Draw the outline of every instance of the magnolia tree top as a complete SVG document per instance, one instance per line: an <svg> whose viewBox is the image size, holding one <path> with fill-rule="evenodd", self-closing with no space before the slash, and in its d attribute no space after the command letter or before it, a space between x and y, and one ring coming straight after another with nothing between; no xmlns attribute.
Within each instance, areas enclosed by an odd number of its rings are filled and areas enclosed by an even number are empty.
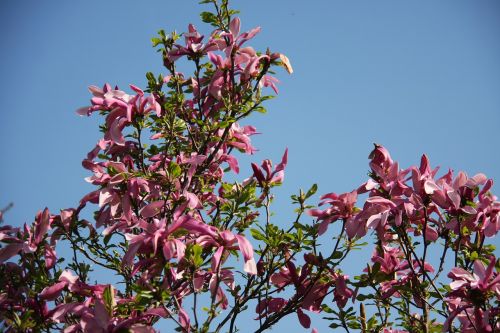
<svg viewBox="0 0 500 333"><path fill-rule="evenodd" d="M481 173L471 177L463 172L441 172L432 167L424 154L419 165L401 168L384 147L376 144L369 158L369 178L349 193L325 193L317 206L306 203L316 193L317 185L292 196L296 217L286 223L273 221L270 211L274 188L283 183L288 159L287 149L276 165L269 160L251 164L252 174L243 175L239 181L228 181L227 173L239 174L238 154L254 154L251 138L258 130L240 122L256 112L265 112L264 102L278 92L274 70L278 65L291 74L294 69L286 56L276 51L256 51L249 43L261 29L243 29L236 12L228 7L227 1L205 0L214 9L202 13L202 20L213 27L211 34L202 35L193 24L183 34L161 32L151 41L161 54L165 71L158 75L147 73L148 87L131 86L123 90L108 84L90 87L91 105L78 110L79 115L103 117L102 137L82 162L91 175L85 180L96 187L74 206L53 214L46 209L38 213L33 224L19 228L0 226L0 319L7 332L32 332L58 330L66 332L155 332L154 325L163 320L180 332L266 331L291 314L305 330L314 327L310 314L319 313L333 330L372 332L500 332L499 314L500 278L492 240L500 229L500 203L491 192L493 181ZM342 272L342 263L367 244L374 244L371 259L353 278ZM115 284L94 282L94 270L109 272L118 278ZM252 326L239 320L243 312L251 312L256 323ZM70 257L57 256L58 248L70 248ZM190 65L191 72L178 71Z"/></svg>

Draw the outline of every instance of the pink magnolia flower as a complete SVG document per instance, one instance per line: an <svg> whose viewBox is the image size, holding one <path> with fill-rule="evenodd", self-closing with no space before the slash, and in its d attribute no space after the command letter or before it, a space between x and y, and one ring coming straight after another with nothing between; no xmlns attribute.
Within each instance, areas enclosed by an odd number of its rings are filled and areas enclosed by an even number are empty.
<svg viewBox="0 0 500 333"><path fill-rule="evenodd" d="M407 176L411 169L401 170L399 168L399 164L391 159L390 155L386 148L380 145L376 144L374 150L370 153L369 158L371 160L369 165L372 171L372 176L373 180L370 180L358 189L359 194L367 191L376 190L378 192L381 190L392 196L399 196L408 191L408 187L406 181ZM379 189L376 188L377 185Z"/></svg>
<svg viewBox="0 0 500 333"><path fill-rule="evenodd" d="M389 275L394 274L400 270L407 268L407 264L402 261L404 255L400 248L396 247L391 247L387 245L383 245L381 249L375 249L371 258L372 262L380 264L380 271L384 272L384 273Z"/></svg>
<svg viewBox="0 0 500 333"><path fill-rule="evenodd" d="M128 124L132 122L134 116L146 114L154 110L159 117L161 114L161 107L153 95L145 97L143 91L134 85L130 85L131 89L137 94L133 96L127 94L117 88L112 90L108 83L102 89L92 86L88 88L94 96L91 100L93 106L81 108L76 113L89 116L93 112L100 110L110 111L106 118L106 126L107 130L104 139L118 146L125 146L125 140L122 131Z"/></svg>
<svg viewBox="0 0 500 333"><path fill-rule="evenodd" d="M0 242L6 244L0 250L0 264L4 264L3 263L19 253L24 247L23 241L15 236L13 236L19 232L19 228L15 228L9 225L0 226Z"/></svg>
<svg viewBox="0 0 500 333"><path fill-rule="evenodd" d="M259 83L259 86L270 87L271 87L277 95L279 92L278 88L277 88L276 84L280 82L278 79L269 75L264 75Z"/></svg>
<svg viewBox="0 0 500 333"><path fill-rule="evenodd" d="M166 219L155 219L151 224L141 219L135 227L142 228L142 232L138 234L125 234L130 243L129 248L123 258L123 265L131 265L135 256L138 252L151 253L156 254L158 249L161 248L165 259L169 260L175 256L179 261L183 259L186 246L184 242L177 238L170 236L181 228L192 234L209 233L213 233L208 226L200 222L188 215L176 216L174 222L168 225Z"/></svg>
<svg viewBox="0 0 500 333"><path fill-rule="evenodd" d="M287 164L288 158L288 149L286 149L281 161L273 170L272 167L272 163L269 159L264 160L261 166L262 170L256 164L252 163L251 165L254 172L253 177L258 181L259 185L263 187L271 185L281 184L284 179L284 170Z"/></svg>
<svg viewBox="0 0 500 333"><path fill-rule="evenodd" d="M398 287L406 285L419 278L424 274L424 270L429 273L434 273L434 268L427 262L425 262L422 268L419 260L413 260L411 264L406 260L402 260L396 267L392 267L394 263L390 263L395 259L388 257L383 259L379 257L374 259L375 263L382 261L384 265L384 269L386 272L392 270L391 275L387 275L387 280L380 283L380 289L383 298L388 298L392 296L401 297ZM413 297L415 302L418 306L422 306L423 302L421 298L417 293ZM384 262L384 259L389 259L389 262Z"/></svg>
<svg viewBox="0 0 500 333"><path fill-rule="evenodd" d="M233 291L235 287L234 275L232 271L228 269L220 269L218 273L214 272L206 272L204 278L208 278L209 282L208 283L210 292L212 296L216 295L215 296L217 303L221 309L227 309L229 302L222 288L221 282L229 288L229 290ZM195 286L198 290L202 288L198 280L198 287Z"/></svg>
<svg viewBox="0 0 500 333"><path fill-rule="evenodd" d="M372 196L367 199L362 210L358 213L354 219L350 219L346 225L346 231L349 238L357 237L361 237L365 235L368 229L375 229L381 239L386 239L386 226L390 217L393 216L393 212L398 206L391 200L378 196Z"/></svg>
<svg viewBox="0 0 500 333"><path fill-rule="evenodd" d="M352 231L353 218L357 212L355 210L355 206L357 199L357 190L339 195L333 193L325 194L320 199L322 200L319 205L330 204L330 206L326 210L312 209L307 212L310 215L316 217L318 221L322 221L319 225L318 230L318 234L321 235L327 230L329 224L343 218L350 229L350 234L356 233Z"/></svg>
<svg viewBox="0 0 500 333"><path fill-rule="evenodd" d="M38 213L35 220L34 227L34 232L32 244L36 245L40 244L43 238L47 233L50 228L51 220L50 214L48 208L45 208L43 212L38 212Z"/></svg>
<svg viewBox="0 0 500 333"><path fill-rule="evenodd" d="M183 329L184 332L189 333L190 331L191 326L190 323L190 319L186 311L182 308L180 308L178 312L178 319L180 324Z"/></svg>
<svg viewBox="0 0 500 333"><path fill-rule="evenodd" d="M353 290L348 287L346 281L347 281L349 276L338 273L334 273L333 276L335 283L334 298L338 306L341 308L345 307L345 306L347 302L354 294Z"/></svg>
<svg viewBox="0 0 500 333"><path fill-rule="evenodd" d="M472 306L469 302L458 297L450 297L445 299L450 313L443 325L443 332L447 332L455 319L457 319L460 323L460 332L467 333L475 333L479 332L489 333L493 332L493 329L489 323L490 319L495 315L494 311L484 310L479 307ZM497 322L494 333L500 328ZM496 314L498 314L497 310Z"/></svg>
<svg viewBox="0 0 500 333"><path fill-rule="evenodd" d="M498 297L500 297L500 275L495 273L494 269L496 260L494 256L492 256L486 269L480 260L474 260L474 273L470 273L462 268L456 267L452 269L448 275L453 281L449 284L453 291L458 291L464 293L468 293L476 290L483 294L490 292L492 292Z"/></svg>
<svg viewBox="0 0 500 333"><path fill-rule="evenodd" d="M234 52L238 53L244 51L241 47L245 42L251 39L260 32L261 28L257 27L249 31L240 34L240 29L241 23L240 19L237 17L231 20L228 32L221 32L219 35L220 38L214 40L217 44L220 50L224 51L228 57Z"/></svg>
<svg viewBox="0 0 500 333"><path fill-rule="evenodd" d="M256 263L254 258L253 247L249 241L242 235L234 234L227 230L214 234L207 234L197 239L197 243L203 246L215 246L217 249L212 258L212 272L218 272L225 257L227 251L235 249L234 243L237 243L239 249L243 256L245 262L244 267L244 271L252 275L257 275L257 270Z"/></svg>
<svg viewBox="0 0 500 333"><path fill-rule="evenodd" d="M344 306L348 298L352 297L353 291L346 285L347 276L334 272L330 275L331 281L327 283L317 280L311 270L311 264L305 264L299 272L291 261L287 261L286 267L281 268L280 272L272 274L270 280L280 291L289 285L293 285L295 288L296 297L302 297L301 309L297 311L298 319L305 328L309 328L310 324L310 319L302 310L302 309L314 312L320 312L322 303L327 294L331 285L335 285L334 298L340 306ZM310 256L305 256L306 263L311 261Z"/></svg>
<svg viewBox="0 0 500 333"><path fill-rule="evenodd" d="M56 263L57 259L55 248L51 246L48 244L46 244L44 248L45 265L46 269L50 269L54 267Z"/></svg>
<svg viewBox="0 0 500 333"><path fill-rule="evenodd" d="M421 163L419 168L413 167L412 170L412 177L413 187L416 193L423 199L427 193L426 189L429 187L425 185L432 182L439 169L439 167L432 170L430 164L428 157L424 154L421 159Z"/></svg>
<svg viewBox="0 0 500 333"><path fill-rule="evenodd" d="M79 278L71 273L70 271L66 270L61 273L59 277L59 282L49 287L44 288L40 294L40 298L44 300L53 300L57 298L61 293L64 288L69 287L70 290L75 290L79 289L75 285Z"/></svg>
<svg viewBox="0 0 500 333"><path fill-rule="evenodd" d="M243 152L247 154L254 154L256 151L255 147L253 147L251 143L250 136L258 134L256 128L252 126L245 126L241 127L238 123L233 123L229 131L229 139L227 145L234 147ZM223 131L222 130L218 132L218 136L222 136Z"/></svg>
<svg viewBox="0 0 500 333"><path fill-rule="evenodd" d="M289 302L283 298L276 298L270 297L270 298L262 300L258 303L255 310L258 315L258 317L254 319L264 318L270 314L281 311L281 309Z"/></svg>
<svg viewBox="0 0 500 333"><path fill-rule="evenodd" d="M176 43L176 48L169 52L167 56L169 61L173 62L183 56L193 57L191 58L199 57L205 54L210 51L218 49L218 47L214 40L211 39L206 45L202 43L204 36L199 33L196 28L193 24L189 24L188 28L188 32L183 34L185 38L185 46L180 45Z"/></svg>

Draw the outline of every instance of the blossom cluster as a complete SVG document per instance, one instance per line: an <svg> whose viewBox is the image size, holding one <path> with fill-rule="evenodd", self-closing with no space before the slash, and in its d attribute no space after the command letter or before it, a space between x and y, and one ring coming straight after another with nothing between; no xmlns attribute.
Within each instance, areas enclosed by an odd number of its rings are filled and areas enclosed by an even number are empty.
<svg viewBox="0 0 500 333"><path fill-rule="evenodd" d="M327 209L312 209L308 213L318 219L318 234L323 234L331 223L342 219L348 240L362 238L372 229L376 240L376 247L371 258L371 263L360 277L361 282L353 285L360 287L371 287L381 299L395 304L391 297L405 300L417 309L422 309L426 317L432 297L444 303L444 310L435 311L446 320L440 324L447 333L455 317L459 319L462 332L492 332L500 329L498 321L500 290L500 275L495 272L495 262L494 247L488 245L488 238L495 237L500 229L500 203L490 191L494 182L481 173L469 178L465 172L454 174L451 169L441 177L437 177L439 168L431 168L427 155L422 156L420 165L401 169L383 146L377 145L370 155L370 179L352 192L341 194L330 193L323 196L320 205L328 205ZM443 289L437 286L438 279L449 261L453 261L452 267L447 276L452 280ZM430 251L434 251L439 245L442 252L439 259L431 260ZM359 196L365 193L369 193L361 208L355 207ZM453 252L453 258L447 257L447 251ZM426 325L429 317L421 321ZM401 313L409 308L399 308Z"/></svg>
<svg viewBox="0 0 500 333"><path fill-rule="evenodd" d="M481 173L472 177L450 171L439 177L424 154L419 165L401 169L385 148L377 144L369 157L370 179L351 192L324 194L317 208L306 203L318 190L316 185L291 197L297 217L290 223L275 223L272 218L273 189L283 183L288 162L288 148L275 166L269 159L240 168L237 153L251 155L256 152L251 139L258 129L242 122L255 112L265 112L264 102L278 93L273 67L281 66L289 73L294 72L288 58L279 52L258 52L247 43L260 33L259 27L243 32L235 11L228 8L228 0L203 0L214 5L214 12L202 12L202 20L215 28L206 38L192 23L183 34L161 32L151 41L161 54L164 70L161 74L146 73L147 87L132 85L123 90L108 84L90 87L91 104L76 111L83 116L103 116L102 137L81 163L90 174L85 180L94 187L74 207L51 213L47 208L37 214L33 223L18 227L0 225L0 324L9 332L33 332L59 330L66 332L155 332L155 324L163 320L180 332L236 332L246 328L236 318L248 308L255 309L255 332L268 330L289 315L294 315L305 330L313 326L311 314L325 315L331 328L390 333L423 332L500 332L500 276L494 246L490 243L500 229L500 203L491 191L494 182ZM354 250L365 247L364 239L375 243L370 262L351 278L341 269ZM238 174L247 172L244 181L229 181L228 173ZM103 271L114 279L92 283ZM194 71L179 72L187 63Z"/></svg>
<svg viewBox="0 0 500 333"><path fill-rule="evenodd" d="M82 162L83 167L92 173L85 180L97 188L81 199L77 207L64 210L57 216L46 209L38 214L34 223L21 229L5 225L1 230L0 262L3 276L10 276L1 288L0 319L11 329L32 330L44 326L48 328L63 328L68 332L96 332L128 330L135 332L153 332L152 325L160 318L170 318L184 331L197 330L201 324L192 322L183 304L187 296L208 293L212 299L206 325L210 324L217 311L228 309L227 293L236 290L234 273L250 276L257 274L253 247L244 232L259 214L251 201L240 202L234 197L242 185L224 183L223 176L228 171L240 173L235 151L252 154L256 151L249 138L257 132L253 126L240 126L239 121L255 111L263 111L263 88L270 87L277 93L277 80L268 73L272 66L281 65L291 73L291 66L286 56L276 53L261 54L245 44L259 33L260 27L241 33L239 18L230 16L230 12L216 11L221 24L207 39L190 23L182 44L176 32L169 36L160 30L160 38L152 39L155 46L160 45L166 73L156 77L148 73L148 89L130 85L131 94L105 83L102 88L91 86L91 105L78 109L77 114L89 116L97 112L104 116L103 136ZM108 284L90 285L91 264L111 270L123 278L124 288ZM56 255L56 245L61 241L69 242L74 254L73 263L66 263ZM188 77L175 67L183 58L195 64L194 74ZM81 217L90 204L97 205L93 223ZM227 269L224 264L232 257L241 258L241 269ZM245 181L255 188L262 179L250 177ZM272 182L283 176L286 160ZM19 263L11 261L19 256Z"/></svg>

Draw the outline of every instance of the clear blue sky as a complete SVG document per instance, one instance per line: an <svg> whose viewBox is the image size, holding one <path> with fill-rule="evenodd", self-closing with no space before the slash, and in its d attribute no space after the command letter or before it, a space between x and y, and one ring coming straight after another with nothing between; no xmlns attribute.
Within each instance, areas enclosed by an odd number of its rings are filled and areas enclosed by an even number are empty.
<svg viewBox="0 0 500 333"><path fill-rule="evenodd" d="M260 25L263 31L252 43L258 49L269 48L287 54L296 72L291 77L280 71L280 97L268 103L268 115L256 115L251 123L263 134L253 140L260 151L252 160L259 161L265 158L279 159L285 147L290 149L290 157L284 186L280 189L274 210L279 223L287 223L292 208L288 203L290 194L315 182L319 183L319 192L344 192L353 189L366 179L367 157L374 141L385 145L404 168L418 162L422 153L427 153L433 165L465 170L471 175L481 171L500 182L500 3L496 1L429 0L421 1L296 1L235 0L232 5L240 10L244 30ZM201 8L195 0L103 1L23 1L5 0L0 3L0 90L3 96L0 114L1 190L0 207L13 200L15 207L7 214L7 222L16 225L31 221L37 210L48 206L51 211L76 206L81 197L92 189L82 179L88 175L79 163L99 138L97 117L79 118L73 110L88 104L87 85L109 82L126 88L129 83L145 86L145 71L162 72L160 58L151 47L150 39L158 29L184 31L190 21L201 27L198 14ZM242 179L250 174L249 163L242 165ZM500 193L498 185L493 190Z"/></svg>

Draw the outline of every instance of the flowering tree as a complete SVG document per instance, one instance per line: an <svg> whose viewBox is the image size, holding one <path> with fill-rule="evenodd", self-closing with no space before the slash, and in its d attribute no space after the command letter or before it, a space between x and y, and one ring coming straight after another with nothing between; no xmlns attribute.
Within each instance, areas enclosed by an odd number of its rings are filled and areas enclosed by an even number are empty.
<svg viewBox="0 0 500 333"><path fill-rule="evenodd" d="M6 331L31 332L61 330L68 332L154 332L153 326L160 320L170 321L181 332L233 332L246 330L238 319L243 311L255 312L256 332L266 331L291 313L306 330L312 325L309 313L322 313L333 329L366 332L500 332L500 283L499 266L490 240L500 229L500 203L490 191L494 181L481 174L469 178L464 172L439 174L423 155L420 165L402 169L385 148L377 144L369 157L369 179L351 192L342 194L330 193L323 195L318 208L307 203L317 190L316 185L291 197L296 211L295 220L287 225L274 223L270 213L274 188L283 183L288 151L276 166L269 160L251 164L253 172L241 181L228 181L225 173L239 174L238 153L251 154L255 152L250 139L257 129L239 124L255 112L265 112L264 102L278 92L273 70L278 65L290 73L294 72L287 56L269 50L259 53L247 44L260 31L259 27L243 32L236 12L228 7L228 0L203 0L214 9L201 14L202 20L216 29L206 38L192 24L184 34L161 32L151 41L161 54L166 73L158 75L147 72L148 86L145 90L131 84L128 93L106 83L102 88L91 86L91 105L78 110L79 115L103 115L102 138L82 162L91 175L87 179L96 189L83 197L78 205L53 214L46 209L38 213L33 224L18 228L6 225L0 227L0 320ZM375 243L371 260L353 279L343 273L342 264L356 249L365 248L369 241ZM92 283L94 269L114 273L115 284ZM70 249L71 257L58 257L56 247ZM189 74L178 71L191 65Z"/></svg>

